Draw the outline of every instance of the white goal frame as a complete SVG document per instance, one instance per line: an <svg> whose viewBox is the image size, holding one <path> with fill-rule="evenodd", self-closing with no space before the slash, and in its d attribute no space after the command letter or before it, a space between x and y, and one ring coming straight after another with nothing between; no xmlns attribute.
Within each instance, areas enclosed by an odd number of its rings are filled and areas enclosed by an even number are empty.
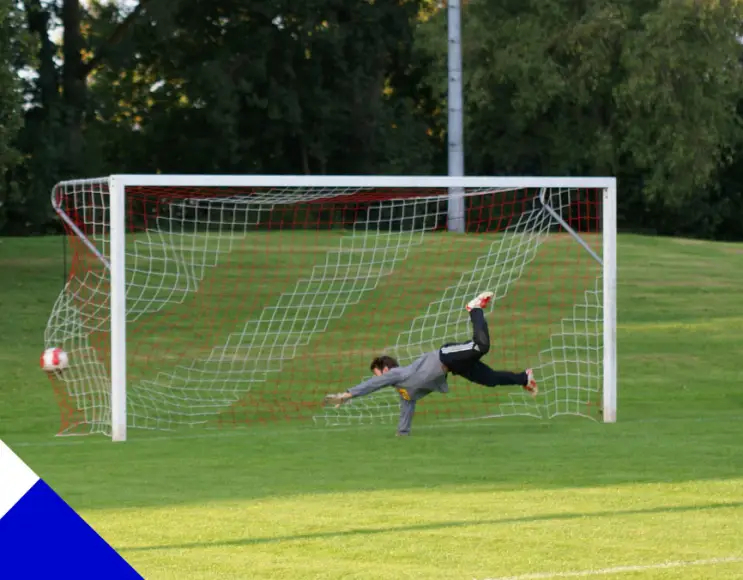
<svg viewBox="0 0 743 580"><path fill-rule="evenodd" d="M288 187L307 188L311 187L384 188L435 188L461 192L469 188L574 188L597 189L602 190L602 257L598 258L586 245L582 238L545 204L545 209L602 265L603 293L603 363L602 416L605 423L616 423L617 400L616 287L617 283L616 230L617 215L616 208L617 187L615 177L468 177L446 176L338 176L270 175L152 175L120 174L101 179L75 180L75 183L99 183L108 180L109 208L110 260L106 260L64 211L53 193L52 200L55 211L66 224L108 268L110 273L111 407L111 432L113 441L127 440L126 297L126 188L131 186L150 187Z"/></svg>

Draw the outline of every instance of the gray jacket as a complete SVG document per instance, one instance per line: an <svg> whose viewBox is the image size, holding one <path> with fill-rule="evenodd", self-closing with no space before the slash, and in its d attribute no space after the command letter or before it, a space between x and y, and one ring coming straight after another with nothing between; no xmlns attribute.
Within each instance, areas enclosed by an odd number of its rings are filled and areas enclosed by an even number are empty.
<svg viewBox="0 0 743 580"><path fill-rule="evenodd" d="M433 392L448 393L447 376L440 361L438 351L432 351L421 356L409 365L392 369L386 373L379 376L375 376L347 390L354 397L367 395L382 388L389 386L394 386L405 400L417 400Z"/></svg>
<svg viewBox="0 0 743 580"><path fill-rule="evenodd" d="M447 375L442 366L438 351L433 351L423 355L407 366L391 369L386 373L369 379L348 390L352 397L364 396L387 386L394 386L400 395L400 414L397 431L401 435L409 435L417 401L433 392L448 393Z"/></svg>

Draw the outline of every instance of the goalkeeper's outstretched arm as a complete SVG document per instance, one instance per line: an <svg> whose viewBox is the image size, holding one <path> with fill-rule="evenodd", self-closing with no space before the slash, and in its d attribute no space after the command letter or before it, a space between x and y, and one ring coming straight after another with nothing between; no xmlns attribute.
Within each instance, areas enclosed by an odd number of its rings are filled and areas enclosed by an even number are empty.
<svg viewBox="0 0 743 580"><path fill-rule="evenodd" d="M405 379L404 372L395 372L399 369L392 369L384 374L373 377L344 392L325 396L325 402L338 407L352 398L366 395L388 386L392 386ZM400 413L397 431L397 436L405 436L410 434L414 414L416 407L416 400L413 400L408 397L401 394L400 401Z"/></svg>
<svg viewBox="0 0 743 580"><path fill-rule="evenodd" d="M325 402L337 406L353 398L367 395L388 386L392 386L405 379L405 374L403 368L392 368L387 372L370 378L349 389L344 392L325 396Z"/></svg>

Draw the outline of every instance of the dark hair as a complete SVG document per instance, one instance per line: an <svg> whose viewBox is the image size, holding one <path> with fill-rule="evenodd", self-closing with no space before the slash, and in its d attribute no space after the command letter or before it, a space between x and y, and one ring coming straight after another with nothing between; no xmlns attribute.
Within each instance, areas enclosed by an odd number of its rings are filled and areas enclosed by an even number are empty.
<svg viewBox="0 0 743 580"><path fill-rule="evenodd" d="M370 365L370 370L373 371L376 369L382 371L385 367L390 369L395 368L400 366L397 360L391 356L383 355L373 359Z"/></svg>

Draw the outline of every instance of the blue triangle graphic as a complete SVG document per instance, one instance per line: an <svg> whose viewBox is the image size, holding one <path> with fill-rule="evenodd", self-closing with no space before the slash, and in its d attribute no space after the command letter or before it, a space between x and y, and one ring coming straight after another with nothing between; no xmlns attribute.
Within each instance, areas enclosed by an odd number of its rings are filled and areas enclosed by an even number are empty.
<svg viewBox="0 0 743 580"><path fill-rule="evenodd" d="M143 578L109 545L58 495L43 480L38 480L0 520L0 578L32 580L40 579L71 580L103 579L110 580L130 580Z"/></svg>

